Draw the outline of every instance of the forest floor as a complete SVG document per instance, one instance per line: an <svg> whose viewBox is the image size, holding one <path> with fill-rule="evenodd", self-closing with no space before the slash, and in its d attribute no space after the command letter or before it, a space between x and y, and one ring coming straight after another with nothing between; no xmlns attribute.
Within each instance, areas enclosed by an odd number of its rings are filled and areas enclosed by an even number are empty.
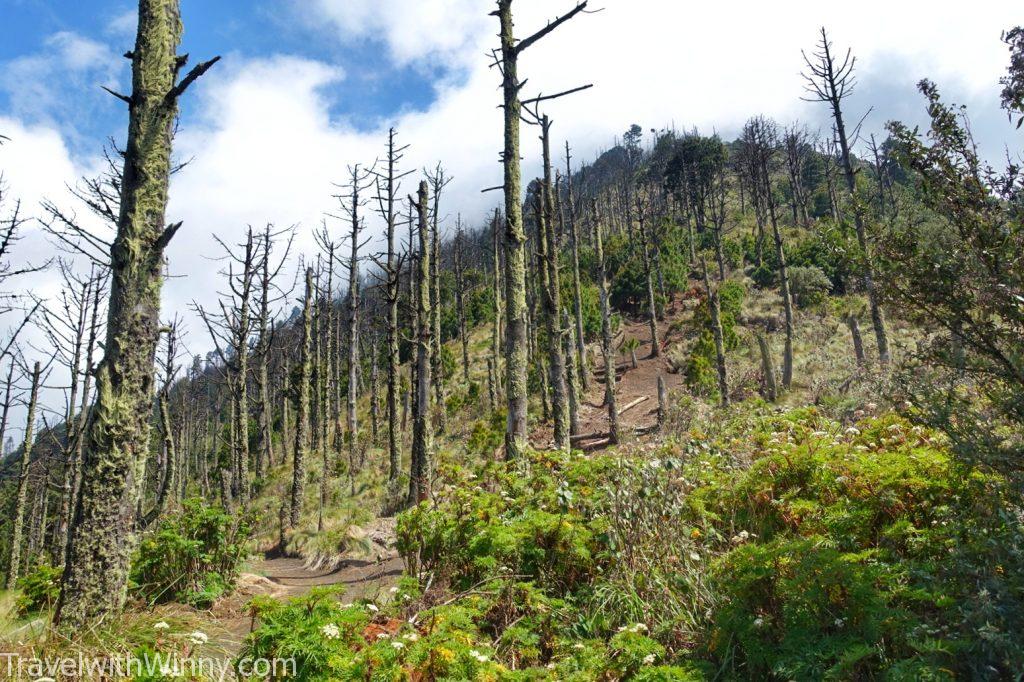
<svg viewBox="0 0 1024 682"><path fill-rule="evenodd" d="M237 655L245 638L255 625L249 602L254 596L265 595L282 600L301 596L318 586L344 587L343 599L346 603L361 600L384 602L391 596L389 591L403 574L405 565L394 546L394 524L377 524L386 532L374 541L386 550L377 554L374 559L344 558L336 566L322 567L311 566L301 558L283 556L278 553L270 552L248 566L248 570L240 575L236 589L227 597L217 602L212 611L219 635L217 643L220 649L232 656Z"/></svg>
<svg viewBox="0 0 1024 682"><path fill-rule="evenodd" d="M658 377L663 376L668 392L683 386L684 375L672 371L668 357L668 349L680 336L676 330L681 328L681 319L692 315L692 307L685 301L676 300L671 303L658 325L660 353L652 357L649 321L622 316L622 323L613 341L616 352L616 403L619 414L620 437L628 437L652 432L657 425L658 401ZM578 415L579 427L573 438L573 447L586 451L596 451L610 446L607 437L609 427L608 410L605 401L605 385L603 361L599 352L589 352L588 388L583 392ZM531 440L535 445L552 443L552 427L545 425L536 429ZM637 340L635 368L629 353L623 349L626 342L633 339Z"/></svg>

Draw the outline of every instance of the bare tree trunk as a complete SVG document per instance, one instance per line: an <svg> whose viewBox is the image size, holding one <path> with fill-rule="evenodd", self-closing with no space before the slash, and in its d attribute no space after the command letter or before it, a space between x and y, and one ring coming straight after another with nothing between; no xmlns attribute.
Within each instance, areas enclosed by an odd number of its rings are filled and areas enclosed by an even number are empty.
<svg viewBox="0 0 1024 682"><path fill-rule="evenodd" d="M605 373L605 402L608 411L609 425L609 443L614 444L619 443L619 419L615 393L616 373L616 364L612 344L611 315L609 297L609 287L604 256L601 219L595 203L594 208L595 218L594 222L596 257L598 271L597 278L599 289L602 324L602 351Z"/></svg>
<svg viewBox="0 0 1024 682"><path fill-rule="evenodd" d="M6 586L9 591L15 589L21 564L22 537L28 489L29 475L34 439L34 431L39 389L41 381L41 365L37 360L33 367L30 394L21 457L10 543L10 551Z"/></svg>
<svg viewBox="0 0 1024 682"><path fill-rule="evenodd" d="M764 381L765 397L772 402L776 402L778 395L778 389L775 372L775 366L769 343L766 337L762 332L755 330L753 333L758 346L762 365L762 372Z"/></svg>
<svg viewBox="0 0 1024 682"><path fill-rule="evenodd" d="M651 336L651 347L650 358L660 357L660 342L658 332L657 312L654 282L652 271L649 249L648 235L645 222L645 213L638 198L637 205L637 211L639 218L640 244L642 259L647 285L649 316L649 324Z"/></svg>
<svg viewBox="0 0 1024 682"><path fill-rule="evenodd" d="M573 198L571 160L569 144L566 140L566 198L569 208L569 238L571 250L571 259L573 274L573 281L576 357L581 385L584 392L589 389L589 368L587 368L582 310L582 294L579 264L579 237L576 216L575 203Z"/></svg>
<svg viewBox="0 0 1024 682"><path fill-rule="evenodd" d="M465 381L469 384L469 361L468 340L464 302L464 292L465 284L463 264L464 235L462 230L461 215L457 219L457 228L454 249L455 288L457 315L462 353L463 376Z"/></svg>
<svg viewBox="0 0 1024 682"><path fill-rule="evenodd" d="M136 46L130 53L134 86L130 97L128 138L125 150L117 235L111 251L112 279L104 358L96 373L97 395L83 466L82 493L76 514L55 622L73 630L120 610L125 601L129 562L137 542L134 514L141 491L141 476L149 446L154 351L156 346L164 250L181 223L164 226L172 137L179 98L190 84L208 70L217 59L201 63L176 84L183 61L176 56L182 30L178 0L140 0Z"/></svg>
<svg viewBox="0 0 1024 682"><path fill-rule="evenodd" d="M495 212L492 222L492 256L493 264L492 281L494 312L494 322L492 328L492 342L491 347L493 370L493 377L492 386L496 396L501 391L502 385L500 341L502 328L502 317L501 260L499 228L500 222L499 210L495 208ZM492 409L497 409L497 401L492 399Z"/></svg>
<svg viewBox="0 0 1024 682"><path fill-rule="evenodd" d="M575 346L575 331L569 320L568 312L563 308L562 326L565 331L563 339L566 362L566 383L568 395L569 423L570 434L579 434L579 384L577 372L577 365L573 358L573 354Z"/></svg>
<svg viewBox="0 0 1024 682"><path fill-rule="evenodd" d="M667 419L668 399L666 384L663 375L659 374L657 382L658 406L657 423L659 431L663 431L665 427Z"/></svg>
<svg viewBox="0 0 1024 682"><path fill-rule="evenodd" d="M857 366L862 368L865 364L866 360L864 348L858 321L855 315L851 314L846 317L846 322L850 330L852 339Z"/></svg>
<svg viewBox="0 0 1024 682"><path fill-rule="evenodd" d="M416 395L417 409L414 423L409 498L410 504L416 504L429 498L432 461L432 432L430 423L431 405L431 371L432 327L430 289L426 286L429 282L431 258L427 216L428 189L426 181L420 181L416 206L418 212L419 252L418 274L424 285L419 287L416 303L419 320L416 353L417 376Z"/></svg>
<svg viewBox="0 0 1024 682"><path fill-rule="evenodd" d="M721 405L725 408L729 403L729 395L724 339L721 323L720 301L717 290L712 288L708 274L706 261L702 257L701 262L703 278L708 300L708 304L711 324L716 353L716 364Z"/></svg>
<svg viewBox="0 0 1024 682"><path fill-rule="evenodd" d="M518 61L519 49L514 35L511 0L498 0L498 14L501 27L500 32L503 85L504 143L503 159L504 175L506 275L506 366L507 422L505 442L507 460L518 459L527 446L527 354L526 253L521 200L520 141L521 104L519 97Z"/></svg>
<svg viewBox="0 0 1024 682"><path fill-rule="evenodd" d="M309 428L311 361L313 322L312 308L314 299L313 272L312 268L307 268L305 275L305 297L303 311L303 325L298 374L295 378L295 386L298 398L297 402L294 446L293 451L293 476L291 490L291 499L289 520L291 529L297 527L301 518L304 484L305 486L305 462L309 446Z"/></svg>
<svg viewBox="0 0 1024 682"><path fill-rule="evenodd" d="M543 180L541 188L542 209L538 217L538 246L542 269L541 284L541 295L544 308L544 318L549 339L548 350L548 378L552 391L552 411L554 419L554 440L557 448L568 451L570 447L570 413L566 383L566 356L564 352L563 328L561 322L561 298L557 251L554 226L554 205L550 148L550 120L545 114L541 119L542 136Z"/></svg>

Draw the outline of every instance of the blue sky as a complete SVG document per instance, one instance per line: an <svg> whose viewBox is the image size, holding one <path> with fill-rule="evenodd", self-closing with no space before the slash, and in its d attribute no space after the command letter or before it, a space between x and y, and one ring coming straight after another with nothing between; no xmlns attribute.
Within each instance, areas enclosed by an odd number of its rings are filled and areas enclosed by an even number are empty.
<svg viewBox="0 0 1024 682"><path fill-rule="evenodd" d="M398 64L388 56L386 43L369 34L351 42L341 42L314 19L304 15L290 2L244 2L237 0L182 0L181 9L187 25L180 52L190 54L193 62L217 54L224 55L226 67L250 58L272 54L291 54L343 68L346 76L329 91L330 115L344 118L358 129L369 129L382 117L397 111L426 109L435 100L434 81L457 74L457 70L431 54L416 64ZM0 79L0 111L21 111L28 121L50 120L66 131L78 153L88 153L87 147L111 135L119 136L123 127L123 108L96 84L111 78L122 93L128 91L130 74L126 60L116 58L134 43L134 4L120 0L89 0L85 3L66 0L4 0L4 27L0 33L0 62L4 67L45 58L54 51L56 36L69 36L110 48L110 61L76 72L55 66L42 73L49 89L65 94L48 103L19 103L24 96L21 83ZM182 115L182 126L187 126L195 109L185 106Z"/></svg>

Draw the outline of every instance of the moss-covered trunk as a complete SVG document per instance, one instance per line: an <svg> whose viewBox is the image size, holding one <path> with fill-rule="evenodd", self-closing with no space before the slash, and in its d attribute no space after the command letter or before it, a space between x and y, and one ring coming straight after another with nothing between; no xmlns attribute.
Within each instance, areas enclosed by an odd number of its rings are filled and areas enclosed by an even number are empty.
<svg viewBox="0 0 1024 682"><path fill-rule="evenodd" d="M498 0L501 48L504 127L503 174L504 180L506 277L506 378L507 420L505 442L507 459L517 459L527 447L527 390L527 358L526 243L521 202L520 135L521 107L517 64L518 54L511 8L512 0Z"/></svg>
<svg viewBox="0 0 1024 682"><path fill-rule="evenodd" d="M140 0L136 44L129 56L132 63L132 95L123 99L129 102L129 126L125 150L117 234L111 249L111 285L104 357L96 371L97 396L87 437L80 497L74 518L71 544L55 621L69 628L81 627L119 610L124 605L130 559L137 542L135 516L141 492L141 477L149 446L154 357L157 341L164 250L179 225L165 226L172 137L180 94L216 60L201 64L178 83L177 76L185 61L175 54L183 32L178 0Z"/></svg>
<svg viewBox="0 0 1024 682"><path fill-rule="evenodd" d="M313 274L312 268L307 268L305 274L305 296L302 319L303 323L298 372L293 384L297 395L295 433L293 452L293 473L289 521L291 528L298 526L301 517L305 476L305 462L308 452L310 439L309 434L310 391L309 386L312 372L311 363L313 324L313 315L312 310L314 297Z"/></svg>
<svg viewBox="0 0 1024 682"><path fill-rule="evenodd" d="M33 368L31 389L20 463L13 521L10 542L10 551L6 586L8 590L14 589L18 580L21 561L21 552L23 540L23 527L27 500L29 473L34 439L34 430L41 372L41 364L36 360Z"/></svg>
<svg viewBox="0 0 1024 682"><path fill-rule="evenodd" d="M431 423L431 364L433 327L429 281L431 256L429 228L427 220L427 181L420 181L417 201L419 244L418 277L421 284L418 288L415 302L418 322L415 359L416 369L416 408L413 432L409 498L412 504L426 500L430 495L431 460L433 443Z"/></svg>

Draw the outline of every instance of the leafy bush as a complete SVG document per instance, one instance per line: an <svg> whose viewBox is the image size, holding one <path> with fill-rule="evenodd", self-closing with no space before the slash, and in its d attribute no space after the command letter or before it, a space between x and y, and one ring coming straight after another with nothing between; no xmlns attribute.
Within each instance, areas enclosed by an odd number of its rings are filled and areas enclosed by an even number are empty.
<svg viewBox="0 0 1024 682"><path fill-rule="evenodd" d="M132 564L131 578L134 594L151 603L177 601L204 608L232 588L252 527L252 520L244 515L233 515L219 506L207 506L199 499L184 502L182 510L161 520L157 528L142 541Z"/></svg>
<svg viewBox="0 0 1024 682"><path fill-rule="evenodd" d="M48 610L54 606L60 593L60 581L63 570L52 566L44 561L37 564L17 581L17 587L20 593L17 599L16 606L19 614L24 615Z"/></svg>
<svg viewBox="0 0 1024 682"><path fill-rule="evenodd" d="M819 305L825 301L832 287L831 283L822 270L816 266L795 266L787 269L791 294L796 305L803 308Z"/></svg>

